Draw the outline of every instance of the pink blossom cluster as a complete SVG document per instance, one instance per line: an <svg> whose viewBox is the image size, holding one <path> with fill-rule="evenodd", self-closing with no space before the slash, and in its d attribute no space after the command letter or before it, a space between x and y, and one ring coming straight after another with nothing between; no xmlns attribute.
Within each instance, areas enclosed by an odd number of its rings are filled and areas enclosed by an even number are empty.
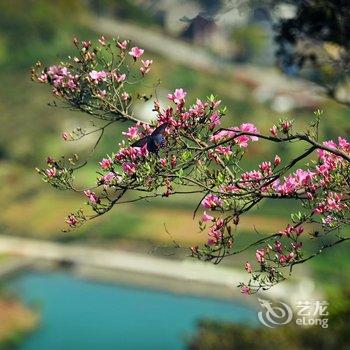
<svg viewBox="0 0 350 350"><path fill-rule="evenodd" d="M248 141L257 141L259 132L255 125L251 123L244 123L237 127L232 127L215 133L211 136L210 141L217 143L224 141L228 139L232 139L235 144L242 148L248 148ZM246 133L257 134L255 135L239 135L242 133Z"/></svg>
<svg viewBox="0 0 350 350"><path fill-rule="evenodd" d="M118 82L122 82L125 81L126 77L126 73L122 74L116 69L111 71L111 75L112 79L113 79Z"/></svg>
<svg viewBox="0 0 350 350"><path fill-rule="evenodd" d="M168 99L172 101L177 105L181 105L185 103L185 98L187 94L181 87L180 89L176 89L174 93L172 94L168 94Z"/></svg>
<svg viewBox="0 0 350 350"><path fill-rule="evenodd" d="M134 126L130 127L129 127L127 131L126 132L122 132L122 134L128 138L130 140L136 139L140 138L139 131L139 125Z"/></svg>
<svg viewBox="0 0 350 350"><path fill-rule="evenodd" d="M109 73L103 70L101 71L92 70L89 74L89 78L91 79L94 84L97 84L101 82L106 81L107 77L109 74Z"/></svg>
<svg viewBox="0 0 350 350"><path fill-rule="evenodd" d="M211 209L211 210L222 206L223 205L223 201L216 195L212 194L208 194L202 201L202 205L207 209Z"/></svg>
<svg viewBox="0 0 350 350"><path fill-rule="evenodd" d="M314 191L318 188L313 181L315 173L314 173L309 170L298 169L292 174L284 178L283 182L276 180L273 185L274 189L275 189L276 193L283 195L291 195L296 193L300 190L309 191Z"/></svg>
<svg viewBox="0 0 350 350"><path fill-rule="evenodd" d="M112 159L108 158L103 158L99 163L102 169L106 170L110 168L113 164L113 163Z"/></svg>
<svg viewBox="0 0 350 350"><path fill-rule="evenodd" d="M313 212L316 214L330 213L339 212L345 209L347 209L347 205L344 203L342 203L343 195L342 193L329 192L324 200L317 204Z"/></svg>
<svg viewBox="0 0 350 350"><path fill-rule="evenodd" d="M84 191L85 196L89 199L90 202L96 204L100 202L100 200L98 196L92 191L88 189Z"/></svg>
<svg viewBox="0 0 350 350"><path fill-rule="evenodd" d="M214 129L221 124L221 120L220 115L216 112L214 112L210 117L210 123L209 127L212 131ZM219 106L215 107L216 108Z"/></svg>
<svg viewBox="0 0 350 350"><path fill-rule="evenodd" d="M293 233L297 235L297 236L301 235L304 231L304 227L301 225L295 225L295 226L288 224L286 228L282 231L280 231L281 234L285 236L290 237Z"/></svg>
<svg viewBox="0 0 350 350"><path fill-rule="evenodd" d="M129 41L125 40L121 42L117 41L117 43L118 47L122 50L126 50L127 48L128 42Z"/></svg>
<svg viewBox="0 0 350 350"><path fill-rule="evenodd" d="M136 171L137 167L137 163L141 160L147 157L148 157L149 153L147 149L147 145L143 146L145 147L132 147L122 148L116 153L114 158L117 163L121 164L123 170L128 176L133 175Z"/></svg>
<svg viewBox="0 0 350 350"><path fill-rule="evenodd" d="M141 62L142 66L140 67L140 71L143 76L147 74L150 71L152 63L153 63L153 60L142 60L141 58Z"/></svg>
<svg viewBox="0 0 350 350"><path fill-rule="evenodd" d="M44 83L51 82L55 89L67 89L72 91L79 90L78 81L79 76L71 74L67 67L62 66L58 65L51 66L44 72L38 77L38 81Z"/></svg>
<svg viewBox="0 0 350 350"><path fill-rule="evenodd" d="M56 177L57 173L57 171L56 167L52 167L47 169L46 168L46 173L49 178L51 178Z"/></svg>
<svg viewBox="0 0 350 350"><path fill-rule="evenodd" d="M74 214L70 214L70 216L69 214L65 221L70 227L73 227L77 225L78 224L78 220Z"/></svg>
<svg viewBox="0 0 350 350"><path fill-rule="evenodd" d="M147 157L149 153L148 152L146 145L143 147L133 147L121 148L115 155L115 160L119 162L121 162L129 160L135 162L143 158Z"/></svg>
<svg viewBox="0 0 350 350"><path fill-rule="evenodd" d="M327 178L330 172L336 169L338 165L344 162L343 158L323 149L318 149L317 151L321 165L315 168L319 174ZM338 137L338 143L332 140L323 142L323 145L331 149L336 150L342 151L346 154L350 154L350 144L345 138Z"/></svg>
<svg viewBox="0 0 350 350"><path fill-rule="evenodd" d="M138 47L132 47L130 51L129 50L129 55L131 55L134 59L135 60L143 55L144 51L144 50Z"/></svg>
<svg viewBox="0 0 350 350"><path fill-rule="evenodd" d="M187 92L180 88L171 93L168 94L168 99L176 104L176 111L172 107L168 107L162 110L161 109L158 101L155 101L154 110L158 112L158 123L161 124L166 122L175 127L178 128L186 129L194 127L198 123L208 123L209 129L212 130L221 123L220 112L215 110L219 108L221 101L214 101L205 102L197 98L195 103L187 108L185 106Z"/></svg>
<svg viewBox="0 0 350 350"><path fill-rule="evenodd" d="M122 168L125 173L130 176L134 174L135 172L136 174L137 167L135 163L131 162L125 162L123 163L122 164Z"/></svg>
<svg viewBox="0 0 350 350"><path fill-rule="evenodd" d="M208 245L217 245L222 239L224 235L223 234L224 222L223 220L219 218L220 219L216 219L215 223L210 227L208 234Z"/></svg>
<svg viewBox="0 0 350 350"><path fill-rule="evenodd" d="M105 186L109 186L114 180L120 181L120 176L118 176L113 172L109 171L111 172L109 172L101 177L99 180L99 182Z"/></svg>

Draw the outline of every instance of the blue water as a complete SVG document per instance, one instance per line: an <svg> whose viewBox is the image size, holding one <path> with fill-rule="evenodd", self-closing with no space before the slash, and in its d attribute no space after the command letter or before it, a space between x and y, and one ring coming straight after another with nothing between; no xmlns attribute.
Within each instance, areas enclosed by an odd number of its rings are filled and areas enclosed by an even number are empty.
<svg viewBox="0 0 350 350"><path fill-rule="evenodd" d="M41 325L38 330L24 340L18 350L149 350L176 350L185 349L185 338L194 333L197 320L203 318L239 322L256 323L256 312L240 303L222 301L211 299L177 295L172 293L107 284L83 280L64 272L49 273L29 272L15 278L10 284L11 288L29 305L39 305L41 317Z"/></svg>

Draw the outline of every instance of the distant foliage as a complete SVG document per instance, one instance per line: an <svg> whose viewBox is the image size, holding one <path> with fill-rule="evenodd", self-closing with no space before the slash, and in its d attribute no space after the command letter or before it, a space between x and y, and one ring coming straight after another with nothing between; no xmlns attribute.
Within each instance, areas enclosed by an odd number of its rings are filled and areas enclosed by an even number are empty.
<svg viewBox="0 0 350 350"><path fill-rule="evenodd" d="M323 328L319 325L308 327L301 327L292 321L290 324L275 328L259 327L256 328L252 326L244 324L233 324L215 321L203 320L199 322L197 332L188 342L188 349L193 350L249 350L253 349L266 350L275 349L296 350L326 350L330 349L347 350L349 347L350 335L349 337L348 326L350 319L349 291L343 290L341 294L336 297L330 295L330 309L328 318L329 328Z"/></svg>
<svg viewBox="0 0 350 350"><path fill-rule="evenodd" d="M342 0L293 1L275 0L271 2L273 7L284 5L292 6L296 14L289 18L279 18L276 27L276 41L278 48L276 55L281 68L286 73L292 75L300 74L316 82L325 88L327 94L345 104L350 105L350 99L339 94L340 90L346 88L348 92L348 84L350 64L350 48L349 43L350 21L350 1Z"/></svg>
<svg viewBox="0 0 350 350"><path fill-rule="evenodd" d="M213 94L202 101L199 97L194 103L188 103L185 90L179 88L168 94L169 106L163 108L158 100L154 100L154 109L158 118L150 123L138 120L132 114L133 103L138 98L148 100L147 95L133 96L129 90L130 85L139 84L152 68L153 62L142 49L125 40L101 38L96 45L88 41L73 40L77 55L57 65L45 67L39 62L32 70L33 80L50 86L55 97L73 110L79 110L106 123L90 131L79 129L62 133L62 138L67 141L76 141L92 133L98 133L95 151L106 128L117 122L128 121L134 123L123 134L125 138L121 143L100 161L97 181L93 188L77 189L74 183L74 172L86 164L75 155L68 159L54 159L48 156L46 169L38 169L44 181L59 189L78 192L87 198L87 204L92 210L92 215L80 210L67 216L66 222L70 230L106 213L117 205L159 197L165 198L176 195L187 196L195 194L202 197L194 211L194 217L201 211L199 222L199 229L207 233L207 239L202 247L191 247L192 256L218 264L226 257L239 253L251 247L256 247L255 263L249 262L242 263L250 277L249 282L240 284L242 293L250 294L270 287L286 278L286 272L292 272L293 266L307 261L326 249L350 239L341 234L341 228L349 223L350 144L343 136L335 140L319 141L318 131L323 112L316 111L308 129L301 132L295 130L292 119L280 119L265 133L249 122L227 128L220 126L227 111ZM291 214L289 224L239 250L236 247L236 236L241 216L252 210L265 199L280 201L283 206L287 199L292 199L299 203L300 211ZM306 147L304 151L290 159L283 159L277 154L271 154L269 158L249 170L244 169L244 161L251 142L263 142L284 144L301 143ZM320 248L310 255L304 254L303 243L309 239L320 240Z"/></svg>

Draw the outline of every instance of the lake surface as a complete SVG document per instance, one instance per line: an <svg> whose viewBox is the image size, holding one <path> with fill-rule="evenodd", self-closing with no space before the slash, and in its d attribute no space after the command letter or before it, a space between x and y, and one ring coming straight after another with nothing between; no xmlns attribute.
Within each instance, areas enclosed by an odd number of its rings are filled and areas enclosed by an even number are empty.
<svg viewBox="0 0 350 350"><path fill-rule="evenodd" d="M18 350L149 350L181 350L186 348L184 339L194 332L198 320L204 318L236 322L257 323L256 311L238 302L221 301L213 299L179 295L166 292L128 287L91 281L78 278L66 272L45 273L41 272L26 272L13 279L10 283L10 288L16 292L27 304L39 306L41 317L41 325L39 329L24 340Z"/></svg>

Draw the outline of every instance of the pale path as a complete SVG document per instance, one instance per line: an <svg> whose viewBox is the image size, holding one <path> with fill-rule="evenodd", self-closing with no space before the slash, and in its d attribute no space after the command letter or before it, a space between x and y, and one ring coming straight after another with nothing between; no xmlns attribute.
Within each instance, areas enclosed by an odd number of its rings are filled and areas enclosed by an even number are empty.
<svg viewBox="0 0 350 350"><path fill-rule="evenodd" d="M73 263L75 272L90 278L134 284L182 293L192 293L206 296L230 298L239 296L239 289L235 286L241 281L246 281L248 276L244 272L191 259L179 260L173 260L117 250L94 248L81 245L72 245L0 235L0 253L20 255L22 261L29 261L28 259L42 260L52 262L68 262ZM266 296L271 299L282 299L292 302L302 299L309 300L315 297L310 279L304 279L290 283L283 283L276 287L271 289Z"/></svg>

